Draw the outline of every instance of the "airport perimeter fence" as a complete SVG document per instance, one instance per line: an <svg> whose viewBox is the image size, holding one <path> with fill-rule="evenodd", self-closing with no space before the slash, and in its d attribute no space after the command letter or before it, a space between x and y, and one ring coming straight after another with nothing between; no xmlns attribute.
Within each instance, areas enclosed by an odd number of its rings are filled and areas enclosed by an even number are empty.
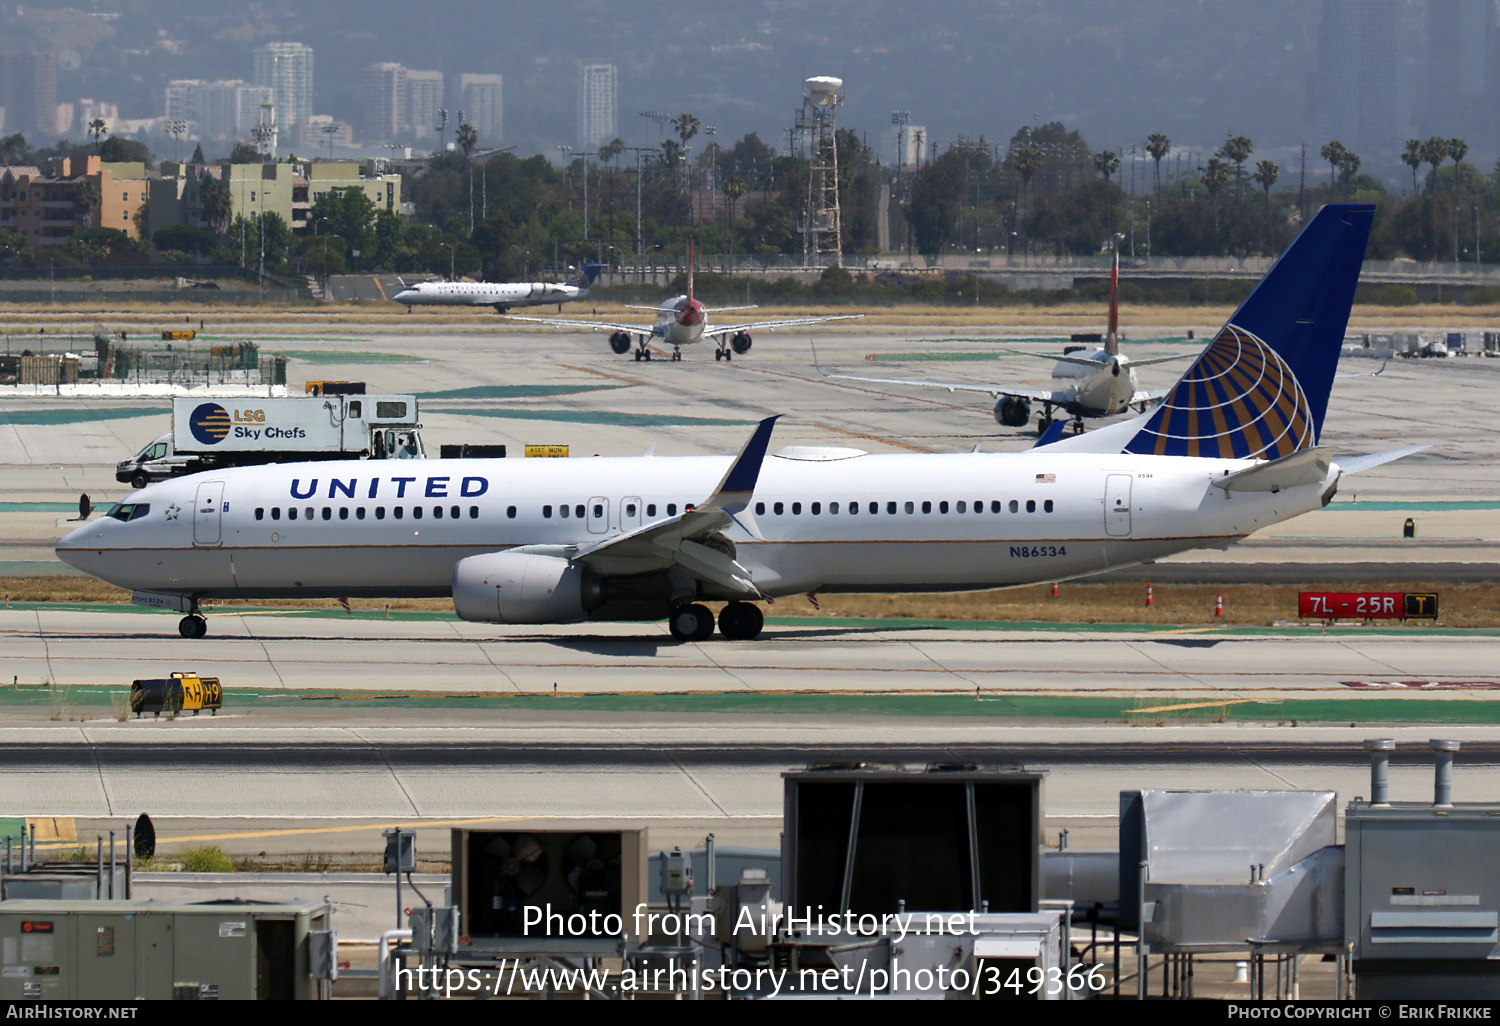
<svg viewBox="0 0 1500 1026"><path fill-rule="evenodd" d="M169 385L186 388L220 385L266 386L285 385L288 357L261 353L255 342L235 341L209 345L166 341L135 347L123 339L101 334L89 336L40 333L22 336L6 335L0 362L0 384L57 385L93 382L129 385Z"/></svg>

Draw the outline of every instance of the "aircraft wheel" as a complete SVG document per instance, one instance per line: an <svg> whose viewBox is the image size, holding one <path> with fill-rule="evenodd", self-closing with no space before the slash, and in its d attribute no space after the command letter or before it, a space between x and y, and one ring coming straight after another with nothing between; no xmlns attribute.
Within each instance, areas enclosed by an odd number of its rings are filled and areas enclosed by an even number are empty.
<svg viewBox="0 0 1500 1026"><path fill-rule="evenodd" d="M724 355L721 351L715 351L715 359L717 363L722 360Z"/></svg>
<svg viewBox="0 0 1500 1026"><path fill-rule="evenodd" d="M191 614L182 618L179 623L179 633L183 638L196 639L204 638L207 632L206 621L203 617L196 614Z"/></svg>
<svg viewBox="0 0 1500 1026"><path fill-rule="evenodd" d="M705 606L695 603L676 607L669 613L669 629L673 637L680 641L703 641L712 635L714 628L714 618L711 611Z"/></svg>
<svg viewBox="0 0 1500 1026"><path fill-rule="evenodd" d="M724 353L724 360L727 362L731 362L733 357L732 351L726 350Z"/></svg>
<svg viewBox="0 0 1500 1026"><path fill-rule="evenodd" d="M642 359L642 355L640 351L637 351L634 356L635 362L640 362Z"/></svg>
<svg viewBox="0 0 1500 1026"><path fill-rule="evenodd" d="M650 363L652 358L652 354L650 350L645 350L643 353L643 359Z"/></svg>
<svg viewBox="0 0 1500 1026"><path fill-rule="evenodd" d="M727 640L752 640L758 637L762 630L764 622L763 614L759 607L747 602L734 602L725 606L720 614L718 626L721 633Z"/></svg>
<svg viewBox="0 0 1500 1026"><path fill-rule="evenodd" d="M1054 420L1049 416L1044 416L1038 418L1038 429L1039 433L1043 433L1050 427Z"/></svg>

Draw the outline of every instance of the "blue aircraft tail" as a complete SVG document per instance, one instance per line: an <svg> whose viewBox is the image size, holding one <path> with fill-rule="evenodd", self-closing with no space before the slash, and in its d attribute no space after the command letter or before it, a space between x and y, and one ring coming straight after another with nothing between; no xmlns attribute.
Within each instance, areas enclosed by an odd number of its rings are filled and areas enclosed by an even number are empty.
<svg viewBox="0 0 1500 1026"><path fill-rule="evenodd" d="M586 290L589 288L597 278L603 265L598 263L584 263L576 273L564 283Z"/></svg>
<svg viewBox="0 0 1500 1026"><path fill-rule="evenodd" d="M1124 451L1143 454L1236 458L1277 459L1318 443L1373 218L1373 204L1329 204L1314 216L1198 359L1124 447Z"/></svg>

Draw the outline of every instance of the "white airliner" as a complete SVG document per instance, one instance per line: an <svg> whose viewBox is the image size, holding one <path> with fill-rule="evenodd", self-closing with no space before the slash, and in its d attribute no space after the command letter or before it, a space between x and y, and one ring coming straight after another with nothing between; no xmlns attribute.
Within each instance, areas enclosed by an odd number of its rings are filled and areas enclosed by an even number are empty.
<svg viewBox="0 0 1500 1026"><path fill-rule="evenodd" d="M878 383L944 388L950 391L974 391L988 393L997 400L993 413L996 421L1006 427L1022 427L1028 422L1033 401L1043 404L1043 412L1038 419L1038 432L1045 434L1052 424L1054 407L1076 417L1075 428L1081 432L1083 418L1103 418L1126 412L1133 406L1144 410L1145 404L1165 396L1168 390L1141 390L1133 369L1188 358L1192 353L1132 360L1118 350L1118 254L1116 250L1112 265L1109 322L1102 349L1086 350L1084 346L1069 347L1059 356L1005 349L1015 355L1056 361L1051 375L1056 383L1052 389L1028 390L1008 386L876 378L831 374L827 377Z"/></svg>
<svg viewBox="0 0 1500 1026"><path fill-rule="evenodd" d="M1329 503L1342 477L1416 451L1406 449L1336 462L1318 440L1374 210L1369 204L1324 206L1159 407L1134 419L1020 453L873 455L855 449L791 448L766 456L775 417L763 421L737 457L444 460L284 464L209 472L150 485L59 542L58 557L86 573L133 590L136 603L185 612L178 629L189 638L206 633L199 603L209 599L451 595L459 618L516 625L666 618L676 639L705 640L716 626L705 600L726 600L717 627L727 639L754 639L763 625L758 601L818 591L899 592L970 590L1062 580L1234 540Z"/></svg>
<svg viewBox="0 0 1500 1026"><path fill-rule="evenodd" d="M415 306L492 306L502 315L513 307L521 307L557 304L560 311L562 303L584 298L600 272L601 264L585 263L572 277L561 283L538 282L520 283L458 282L423 282L408 287L393 297L393 301L407 305L408 311Z"/></svg>
<svg viewBox="0 0 1500 1026"><path fill-rule="evenodd" d="M716 329L708 327L708 313L753 309L753 306L709 308L695 299L691 241L686 294L666 300L658 307L629 307L654 311L657 320L650 326L609 322L552 319L512 315L510 319L534 322L556 327L576 327L611 332L609 343L613 352L622 355L630 351L633 340L636 346L634 360L652 360L650 342L658 341L673 347L671 360L681 360L681 347L708 338L716 344L715 359L729 361L736 354L743 355L749 351L756 331L814 324L863 316L859 314L809 317L755 322Z"/></svg>

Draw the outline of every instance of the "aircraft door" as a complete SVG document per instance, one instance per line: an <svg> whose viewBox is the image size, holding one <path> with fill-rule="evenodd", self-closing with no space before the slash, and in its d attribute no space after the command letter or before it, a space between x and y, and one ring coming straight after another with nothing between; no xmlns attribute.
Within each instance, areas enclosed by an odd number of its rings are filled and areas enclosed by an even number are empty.
<svg viewBox="0 0 1500 1026"><path fill-rule="evenodd" d="M620 530L625 533L633 531L640 527L642 520L641 498L633 496L620 499Z"/></svg>
<svg viewBox="0 0 1500 1026"><path fill-rule="evenodd" d="M1128 474L1111 474L1107 476L1104 510L1106 533L1109 537L1129 537L1132 531L1131 520L1131 500L1132 476Z"/></svg>
<svg viewBox="0 0 1500 1026"><path fill-rule="evenodd" d="M221 545L222 533L221 517L222 513L223 482L214 481L200 484L197 489L193 520L194 546L211 546Z"/></svg>
<svg viewBox="0 0 1500 1026"><path fill-rule="evenodd" d="M609 500L604 497L593 497L588 500L587 519L587 528L590 533L604 533L608 531L609 525Z"/></svg>

